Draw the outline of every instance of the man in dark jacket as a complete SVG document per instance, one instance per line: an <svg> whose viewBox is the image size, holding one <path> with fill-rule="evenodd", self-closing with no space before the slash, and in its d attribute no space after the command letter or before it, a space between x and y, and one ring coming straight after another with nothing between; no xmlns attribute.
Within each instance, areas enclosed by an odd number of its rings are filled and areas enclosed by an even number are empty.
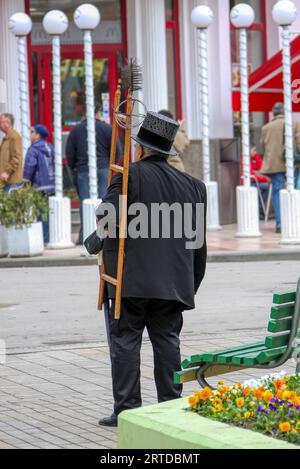
<svg viewBox="0 0 300 469"><path fill-rule="evenodd" d="M23 178L24 182L30 182L35 189L43 193L48 197L55 193L55 171L54 148L52 144L46 141L46 139L49 135L47 128L40 124L31 129L31 145L28 150L25 159L23 174ZM49 243L49 223L48 219L42 219L42 216L38 219L43 222L43 228L44 242L45 244Z"/></svg>
<svg viewBox="0 0 300 469"><path fill-rule="evenodd" d="M76 189L81 203L80 212L81 225L78 244L82 244L83 240L82 217L82 202L90 197L89 190L89 177L87 129L87 122L85 118L81 123L75 126L70 133L67 141L66 150L67 163L74 173ZM96 140L97 150L97 165L98 187L98 197L101 199L106 194L108 185L108 180L110 157L110 153L112 133L112 127L101 120L100 106L96 104L95 111ZM117 143L117 158L121 157L121 146L119 140Z"/></svg>
<svg viewBox="0 0 300 469"><path fill-rule="evenodd" d="M205 221L206 215L206 189L204 183L170 166L167 161L168 156L177 153L171 148L179 126L177 122L157 113L148 113L136 139L138 143L136 155L141 159L130 166L129 177L128 208L128 234L125 245L125 257L120 320L114 320L115 287L108 285L108 296L111 300L111 307L109 331L111 344L110 348L114 401L114 412L111 417L100 420L99 425L116 426L118 413L141 406L140 379L140 351L143 331L146 326L154 351L154 375L159 402L180 398L182 387L173 383L173 372L181 367L179 335L182 327L182 311L195 308L194 297L204 276L206 263ZM105 226L101 226L110 207L114 207L119 219L119 199L122 189L122 175L116 175L97 211L99 223L99 232L103 233ZM110 235L110 227L108 222L109 237L104 240L103 256L105 272L116 278L118 250L118 238ZM157 215L159 206L163 212L162 217L176 209L183 214L183 218L172 216L160 223ZM196 237L202 233L202 241L190 246L189 241L195 236L180 228L190 223ZM136 236L132 227L142 231L147 226L147 235ZM136 212L143 213L143 217L136 224L135 217ZM198 217L200 207L203 216Z"/></svg>

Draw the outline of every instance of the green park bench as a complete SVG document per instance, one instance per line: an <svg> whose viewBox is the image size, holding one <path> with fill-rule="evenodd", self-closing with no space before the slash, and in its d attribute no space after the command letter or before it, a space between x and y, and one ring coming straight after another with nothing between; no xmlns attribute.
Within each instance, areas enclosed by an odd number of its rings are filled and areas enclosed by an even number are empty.
<svg viewBox="0 0 300 469"><path fill-rule="evenodd" d="M282 293L275 293L273 296L273 304L267 330L272 335L267 335L264 341L215 351L207 353L196 354L184 359L181 365L183 370L174 372L174 383L180 384L195 380L197 380L202 387L206 386L211 387L206 380L207 378L241 370L247 368L271 369L282 366L285 362L293 356L297 357L296 373L300 372L300 329L300 278L297 287L297 291Z"/></svg>

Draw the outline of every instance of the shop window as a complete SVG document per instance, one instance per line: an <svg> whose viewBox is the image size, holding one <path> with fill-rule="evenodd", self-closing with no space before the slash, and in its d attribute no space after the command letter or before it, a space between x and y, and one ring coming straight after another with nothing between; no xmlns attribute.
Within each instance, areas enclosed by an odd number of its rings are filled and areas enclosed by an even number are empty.
<svg viewBox="0 0 300 469"><path fill-rule="evenodd" d="M180 66L180 55L179 32L179 10L178 0L165 0L166 16L166 38L167 56L168 90L168 106L175 118L180 119L182 118L181 100L181 89Z"/></svg>
<svg viewBox="0 0 300 469"><path fill-rule="evenodd" d="M74 23L73 16L74 12L79 5L83 3L82 0L72 0L71 2L66 0L40 0L30 0L29 4L30 14L33 21L33 28L31 37L32 45L45 45L50 43L49 37L45 32L42 25L42 20L44 16L49 10L56 9L62 10L67 16L69 20L69 27L67 31L62 37L62 44L77 44L82 42L82 32L78 29ZM95 44L120 44L122 40L121 2L121 0L94 0L92 3L99 8L101 15L101 26L96 29L93 34Z"/></svg>

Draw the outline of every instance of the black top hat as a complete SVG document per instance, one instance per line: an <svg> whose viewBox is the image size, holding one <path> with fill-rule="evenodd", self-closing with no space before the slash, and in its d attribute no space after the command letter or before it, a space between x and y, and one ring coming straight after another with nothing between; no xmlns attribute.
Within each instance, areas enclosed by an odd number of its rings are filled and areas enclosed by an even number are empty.
<svg viewBox="0 0 300 469"><path fill-rule="evenodd" d="M148 112L136 137L132 137L135 141L145 147L149 148L166 155L176 155L177 153L172 147L176 135L179 128L179 123L161 114L153 112Z"/></svg>

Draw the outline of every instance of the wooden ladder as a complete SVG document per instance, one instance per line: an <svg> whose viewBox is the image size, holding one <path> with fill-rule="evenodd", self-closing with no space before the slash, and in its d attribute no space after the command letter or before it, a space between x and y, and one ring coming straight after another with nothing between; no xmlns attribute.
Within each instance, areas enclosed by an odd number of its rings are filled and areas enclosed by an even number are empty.
<svg viewBox="0 0 300 469"><path fill-rule="evenodd" d="M105 272L105 266L102 259L101 271L98 308L102 310L105 285L106 282L116 287L115 307L114 316L116 320L120 319L121 311L121 301L124 261L124 253L126 233L127 217L127 206L128 184L131 143L131 123L133 107L133 95L131 91L128 92L126 103L126 110L124 116L118 112L121 98L121 82L119 81L114 100L114 116L112 128L112 140L110 157L109 186L111 183L114 172L122 174L122 193L121 218L119 228L119 245L118 250L117 277L113 278ZM116 155L118 132L118 125L116 117L117 111L119 121L121 119L125 127L125 140L123 166L118 165L116 161Z"/></svg>

